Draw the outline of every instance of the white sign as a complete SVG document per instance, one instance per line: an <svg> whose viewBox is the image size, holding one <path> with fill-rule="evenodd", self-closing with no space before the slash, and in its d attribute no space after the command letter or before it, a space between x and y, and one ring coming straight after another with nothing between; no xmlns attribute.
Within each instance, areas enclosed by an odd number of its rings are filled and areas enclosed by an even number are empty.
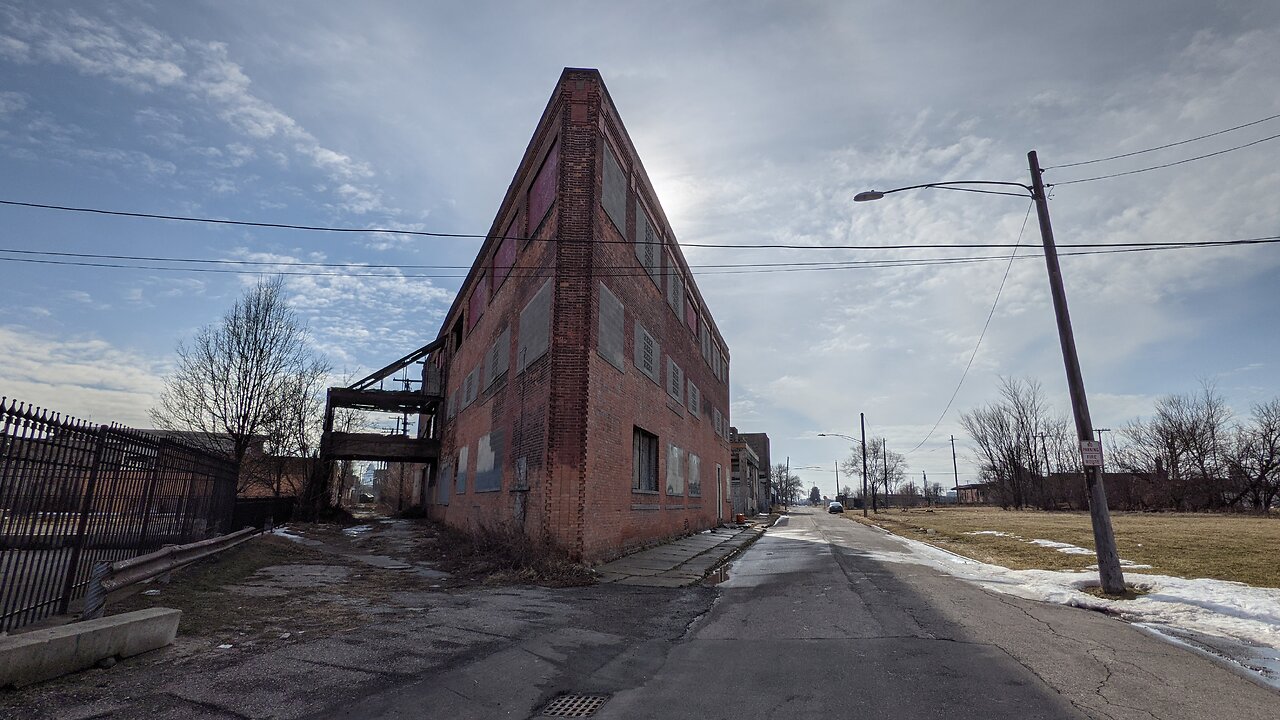
<svg viewBox="0 0 1280 720"><path fill-rule="evenodd" d="M1099 441L1083 440L1079 442L1083 465L1087 467L1099 467L1103 465L1102 454L1102 445Z"/></svg>

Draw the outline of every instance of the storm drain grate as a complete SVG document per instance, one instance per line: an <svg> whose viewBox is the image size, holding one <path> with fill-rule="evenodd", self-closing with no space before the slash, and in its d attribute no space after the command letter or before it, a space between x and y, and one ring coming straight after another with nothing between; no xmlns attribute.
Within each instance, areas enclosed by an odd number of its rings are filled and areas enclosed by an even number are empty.
<svg viewBox="0 0 1280 720"><path fill-rule="evenodd" d="M541 712L542 716L579 718L590 717L609 699L610 695L596 694L586 694L566 693L551 700Z"/></svg>

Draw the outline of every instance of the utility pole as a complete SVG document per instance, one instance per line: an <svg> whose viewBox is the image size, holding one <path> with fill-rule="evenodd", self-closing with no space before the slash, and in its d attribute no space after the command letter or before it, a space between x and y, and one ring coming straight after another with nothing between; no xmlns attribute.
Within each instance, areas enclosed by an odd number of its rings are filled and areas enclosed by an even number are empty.
<svg viewBox="0 0 1280 720"><path fill-rule="evenodd" d="M956 504L959 505L958 482L958 467L956 459L955 442L954 434L950 438L953 461L953 474L955 486L956 500Z"/></svg>
<svg viewBox="0 0 1280 720"><path fill-rule="evenodd" d="M865 431L865 414L860 412L862 466L863 470L862 476L863 486L863 512L864 518L868 516L868 511L867 504L868 500L867 483L867 475L868 471L867 464L866 438Z"/></svg>
<svg viewBox="0 0 1280 720"><path fill-rule="evenodd" d="M1112 432L1112 429L1108 428L1094 428L1098 443L1101 447L1102 441L1102 433L1107 432ZM1102 464L1100 467L1100 472L1105 474L1105 451L1103 454Z"/></svg>
<svg viewBox="0 0 1280 720"><path fill-rule="evenodd" d="M1093 441L1094 435L1055 244L1037 152L1033 150L1027 154L1032 183L1032 196L1036 206L1053 303L1078 439L1082 441ZM1085 480L1090 496L1090 509L1101 587L1107 594L1123 594L1125 587L1099 465L1084 465Z"/></svg>
<svg viewBox="0 0 1280 720"><path fill-rule="evenodd" d="M886 507L890 507L890 502L889 479L887 461L887 439L882 437L882 455L884 471L884 482L886 494Z"/></svg>

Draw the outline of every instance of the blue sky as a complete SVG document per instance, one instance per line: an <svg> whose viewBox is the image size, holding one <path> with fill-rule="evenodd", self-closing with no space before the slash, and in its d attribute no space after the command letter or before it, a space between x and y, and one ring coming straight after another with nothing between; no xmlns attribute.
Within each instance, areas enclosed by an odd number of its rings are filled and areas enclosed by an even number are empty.
<svg viewBox="0 0 1280 720"><path fill-rule="evenodd" d="M599 67L680 240L688 243L891 244L1014 242L1028 207L1021 199L925 191L854 206L857 190L956 179L1027 181L1025 152L1036 148L1046 166L1144 149L1280 113L1280 6L1262 2L1080 2L1059 7L993 2L352 3L0 3L0 199L276 222L485 233L562 66ZM968 362L1005 270L1004 261L959 266L698 276L698 283L731 348L733 421L741 430L769 432L777 459L827 467L847 449L816 431L855 433L858 412L900 452L919 444L936 422ZM1214 381L1238 414L1280 393L1277 245L1066 258L1063 265L1095 425L1115 427L1150 410L1154 398ZM80 416L142 425L178 342L218 316L253 278L237 275L33 264L0 256L0 393ZM1055 188L1051 203L1059 243L1218 240L1274 235L1280 227L1280 139L1179 167ZM218 227L0 207L0 248L19 250L266 261L281 269L300 261L467 266L479 242ZM289 276L293 303L338 371L359 373L432 340L464 270L391 270L378 277ZM958 432L958 412L993 400L999 375L1035 376L1061 412L1068 406L1042 260L1016 260L963 389L929 441L908 457L914 472L947 482L951 468L946 436ZM1157 153L1046 173L1052 183L1179 160L1280 133L1277 120ZM690 264L938 257L950 251L689 250ZM829 490L830 471L801 474ZM972 469L961 439L961 482ZM1036 240L1034 216L1023 240Z"/></svg>

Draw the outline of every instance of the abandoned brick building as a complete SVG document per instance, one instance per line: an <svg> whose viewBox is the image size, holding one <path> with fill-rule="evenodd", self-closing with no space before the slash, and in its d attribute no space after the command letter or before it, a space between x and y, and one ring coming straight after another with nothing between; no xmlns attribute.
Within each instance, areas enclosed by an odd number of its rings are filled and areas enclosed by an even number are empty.
<svg viewBox="0 0 1280 720"><path fill-rule="evenodd" d="M635 149L597 70L565 69L545 109L476 260L445 319L423 373L444 377L444 415L419 430L440 439L439 465L426 465L422 475L429 516L459 526L516 524L531 538L545 538L587 562L609 558L641 544L714 526L729 516L729 352L697 287Z"/></svg>

